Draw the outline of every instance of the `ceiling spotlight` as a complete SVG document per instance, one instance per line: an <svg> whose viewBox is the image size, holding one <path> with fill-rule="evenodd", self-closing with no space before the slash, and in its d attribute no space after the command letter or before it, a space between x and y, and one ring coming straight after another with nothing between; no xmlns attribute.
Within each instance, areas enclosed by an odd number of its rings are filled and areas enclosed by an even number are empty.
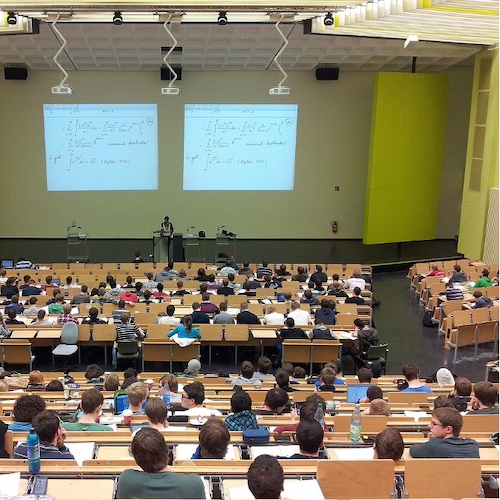
<svg viewBox="0 0 500 500"><path fill-rule="evenodd" d="M334 23L333 15L332 12L328 12L325 16L323 21L325 26L332 26Z"/></svg>
<svg viewBox="0 0 500 500"><path fill-rule="evenodd" d="M13 12L8 12L7 21L8 24L11 25L16 25L17 23L17 18L15 13Z"/></svg>
<svg viewBox="0 0 500 500"><path fill-rule="evenodd" d="M220 25L226 25L228 21L227 16L225 11L220 11L217 19L217 23Z"/></svg>
<svg viewBox="0 0 500 500"><path fill-rule="evenodd" d="M113 15L112 22L116 25L120 25L124 22L123 21L122 15L120 11L115 11Z"/></svg>

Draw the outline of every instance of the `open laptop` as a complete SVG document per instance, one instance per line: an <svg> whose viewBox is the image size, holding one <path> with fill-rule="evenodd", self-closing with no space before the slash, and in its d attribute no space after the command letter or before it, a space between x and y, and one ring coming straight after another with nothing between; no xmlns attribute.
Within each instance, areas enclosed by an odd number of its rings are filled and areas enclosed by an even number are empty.
<svg viewBox="0 0 500 500"><path fill-rule="evenodd" d="M367 393L367 391L371 384L349 384L347 387L347 403L358 403L360 399L365 398Z"/></svg>
<svg viewBox="0 0 500 500"><path fill-rule="evenodd" d="M14 267L14 260L12 259L2 259L0 266L3 268L9 269L13 269Z"/></svg>

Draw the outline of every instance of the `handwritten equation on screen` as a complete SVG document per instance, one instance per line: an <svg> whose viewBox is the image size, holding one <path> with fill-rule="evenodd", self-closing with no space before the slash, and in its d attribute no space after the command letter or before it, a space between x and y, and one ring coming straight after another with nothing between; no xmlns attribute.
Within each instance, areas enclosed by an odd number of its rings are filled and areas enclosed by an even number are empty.
<svg viewBox="0 0 500 500"><path fill-rule="evenodd" d="M293 189L297 117L297 105L185 105L184 190L212 189L225 190L288 190ZM221 183L220 179L231 179L228 184Z"/></svg>
<svg viewBox="0 0 500 500"><path fill-rule="evenodd" d="M158 189L158 152L157 109L155 104L99 105L75 104L77 105L44 105L44 112L47 182L49 191L140 189Z"/></svg>

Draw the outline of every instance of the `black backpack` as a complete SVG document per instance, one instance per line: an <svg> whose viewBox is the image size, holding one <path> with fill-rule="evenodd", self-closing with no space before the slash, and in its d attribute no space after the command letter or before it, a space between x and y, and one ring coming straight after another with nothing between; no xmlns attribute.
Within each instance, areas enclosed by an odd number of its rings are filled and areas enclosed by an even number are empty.
<svg viewBox="0 0 500 500"><path fill-rule="evenodd" d="M431 310L426 310L423 316L422 322L424 327L431 327L435 326L433 322L432 321L433 315L434 317L434 312Z"/></svg>

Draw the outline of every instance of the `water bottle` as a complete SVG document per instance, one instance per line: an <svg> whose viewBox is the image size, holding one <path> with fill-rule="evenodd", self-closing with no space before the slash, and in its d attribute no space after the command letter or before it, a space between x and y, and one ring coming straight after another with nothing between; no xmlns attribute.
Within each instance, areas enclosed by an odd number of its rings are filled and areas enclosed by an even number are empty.
<svg viewBox="0 0 500 500"><path fill-rule="evenodd" d="M37 474L40 470L40 445L38 436L32 428L27 437L27 448L28 464L29 472L33 474Z"/></svg>
<svg viewBox="0 0 500 500"><path fill-rule="evenodd" d="M322 403L318 403L317 406L315 413L314 418L321 426L323 429L324 427L324 412L323 408Z"/></svg>
<svg viewBox="0 0 500 500"><path fill-rule="evenodd" d="M350 441L357 443L361 437L361 415L359 403L355 403L355 408L353 412L351 420L349 437Z"/></svg>
<svg viewBox="0 0 500 500"><path fill-rule="evenodd" d="M169 386L168 381L165 381L163 385L163 393L162 397L168 409L170 408L170 390Z"/></svg>

